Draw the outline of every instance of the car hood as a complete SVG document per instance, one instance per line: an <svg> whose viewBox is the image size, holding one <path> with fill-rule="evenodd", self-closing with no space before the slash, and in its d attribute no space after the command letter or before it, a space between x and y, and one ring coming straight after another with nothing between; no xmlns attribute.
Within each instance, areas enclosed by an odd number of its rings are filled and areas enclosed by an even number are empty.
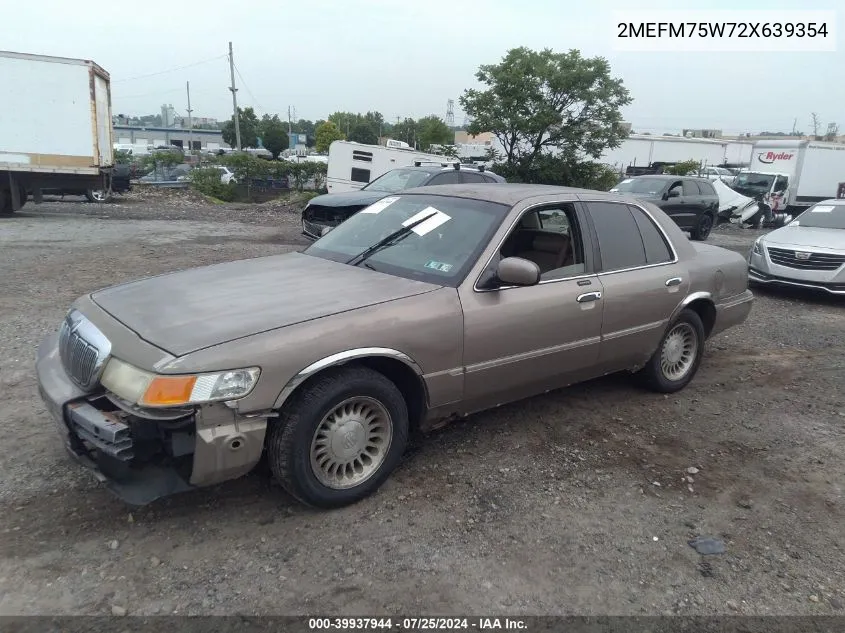
<svg viewBox="0 0 845 633"><path fill-rule="evenodd" d="M356 206L368 206L391 194L380 191L355 191L333 194L327 194L315 197L309 201L309 206L337 207Z"/></svg>
<svg viewBox="0 0 845 633"><path fill-rule="evenodd" d="M144 279L97 291L91 295L92 300L104 310L148 342L173 355L180 356L194 351L258 333L435 290L440 286L389 275L295 252L281 255L242 260L187 270Z"/></svg>
<svg viewBox="0 0 845 633"><path fill-rule="evenodd" d="M786 226L775 230L765 236L763 241L767 244L788 246L813 247L845 251L845 230L810 227L792 226Z"/></svg>

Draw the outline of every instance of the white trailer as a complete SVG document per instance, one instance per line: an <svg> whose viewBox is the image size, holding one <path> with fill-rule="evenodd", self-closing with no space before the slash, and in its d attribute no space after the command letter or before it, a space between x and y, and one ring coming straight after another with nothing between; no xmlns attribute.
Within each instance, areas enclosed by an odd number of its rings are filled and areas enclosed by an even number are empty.
<svg viewBox="0 0 845 633"><path fill-rule="evenodd" d="M743 153L747 154L749 150L741 151L746 144L750 150L751 143L741 144L715 139L707 139L663 136L641 135L634 134L625 139L617 148L609 149L600 157L599 162L609 165L622 172L629 166L639 166L643 167L660 162L669 163L696 160L703 166L717 166L725 163L741 162L734 159L741 158Z"/></svg>
<svg viewBox="0 0 845 633"><path fill-rule="evenodd" d="M109 74L93 61L0 51L0 83L4 87L0 110L0 212L17 210L25 203L28 193L33 193L36 202L40 202L42 189L69 188L90 189L109 189L113 161L113 139Z"/></svg>
<svg viewBox="0 0 845 633"><path fill-rule="evenodd" d="M782 206L795 211L800 211L819 201L836 197L839 183L845 181L845 145L804 140L788 140L780 141L768 140L755 142L749 169L738 176L733 187L745 194L760 197L768 195L780 194Z"/></svg>
<svg viewBox="0 0 845 633"><path fill-rule="evenodd" d="M359 190L368 183L390 170L411 165L416 161L442 162L448 160L446 157L423 153L409 148L396 148L363 144L347 141L335 141L330 145L327 172L327 188L329 193L338 193Z"/></svg>

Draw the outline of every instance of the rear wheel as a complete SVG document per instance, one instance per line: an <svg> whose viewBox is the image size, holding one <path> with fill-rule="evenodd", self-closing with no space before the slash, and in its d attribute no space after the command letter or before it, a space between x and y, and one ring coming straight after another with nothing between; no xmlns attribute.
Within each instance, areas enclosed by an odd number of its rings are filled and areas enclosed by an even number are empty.
<svg viewBox="0 0 845 633"><path fill-rule="evenodd" d="M86 191L85 195L89 202L97 202L101 203L108 202L112 199L112 197L109 191L100 189L90 189Z"/></svg>
<svg viewBox="0 0 845 633"><path fill-rule="evenodd" d="M691 234L692 239L700 241L706 240L712 230L714 223L714 219L712 215L708 213L704 213L699 218Z"/></svg>
<svg viewBox="0 0 845 633"><path fill-rule="evenodd" d="M672 323L664 335L657 350L639 374L648 388L661 393L672 393L684 388L692 379L697 371L703 354L705 339L705 332L701 319L697 313L690 309L684 309Z"/></svg>
<svg viewBox="0 0 845 633"><path fill-rule="evenodd" d="M351 504L375 492L397 465L406 447L409 427L407 407L402 394L392 382L380 373L361 367L346 367L329 370L303 387L283 409L268 431L267 456L274 478L293 496L302 502L319 508L335 508Z"/></svg>

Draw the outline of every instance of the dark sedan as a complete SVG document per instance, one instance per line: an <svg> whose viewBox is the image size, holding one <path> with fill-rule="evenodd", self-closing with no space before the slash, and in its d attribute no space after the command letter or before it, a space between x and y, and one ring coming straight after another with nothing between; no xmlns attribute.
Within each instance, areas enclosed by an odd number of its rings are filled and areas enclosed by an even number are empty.
<svg viewBox="0 0 845 633"><path fill-rule="evenodd" d="M324 195L313 198L307 205L302 214L303 235L310 239L318 239L327 228L334 228L359 211L388 196L411 188L434 185L490 183L504 183L505 179L493 173L473 165L449 164L444 162L432 164L416 163L412 166L394 169L385 173L359 190L342 193Z"/></svg>

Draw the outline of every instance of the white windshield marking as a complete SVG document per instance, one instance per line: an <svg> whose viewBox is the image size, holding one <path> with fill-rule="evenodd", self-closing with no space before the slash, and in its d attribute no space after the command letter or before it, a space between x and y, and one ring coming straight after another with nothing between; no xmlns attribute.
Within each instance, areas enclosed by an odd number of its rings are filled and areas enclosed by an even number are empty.
<svg viewBox="0 0 845 633"><path fill-rule="evenodd" d="M451 219L452 217L433 207L429 206L424 209L410 218L403 222L402 226L407 226L428 216L431 215L433 216L413 228L412 231L418 235L423 236Z"/></svg>
<svg viewBox="0 0 845 633"><path fill-rule="evenodd" d="M818 213L829 213L833 211L834 207L835 206L818 206L811 209L811 212Z"/></svg>
<svg viewBox="0 0 845 633"><path fill-rule="evenodd" d="M360 213L371 214L377 214L379 213L399 199L399 198L394 196L392 197L387 197L380 200L360 211Z"/></svg>

